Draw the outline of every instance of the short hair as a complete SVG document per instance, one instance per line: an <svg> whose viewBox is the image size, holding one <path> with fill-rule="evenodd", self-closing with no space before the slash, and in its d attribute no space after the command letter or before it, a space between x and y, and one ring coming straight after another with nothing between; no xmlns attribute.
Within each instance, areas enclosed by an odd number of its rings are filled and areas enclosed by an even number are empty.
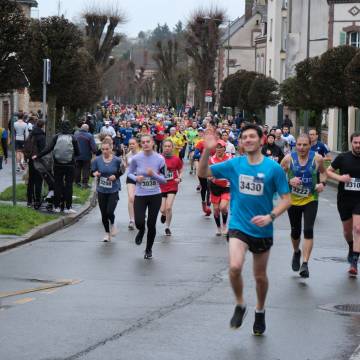
<svg viewBox="0 0 360 360"><path fill-rule="evenodd" d="M163 144L167 143L171 143L172 146L174 146L174 144L172 140L170 139L165 139L163 142Z"/></svg>
<svg viewBox="0 0 360 360"><path fill-rule="evenodd" d="M38 121L37 119L36 126L39 128L43 128L44 124L45 124L44 120L40 119Z"/></svg>
<svg viewBox="0 0 360 360"><path fill-rule="evenodd" d="M315 131L316 135L320 134L319 133L317 129L315 128L310 128L308 132L309 133L311 131Z"/></svg>
<svg viewBox="0 0 360 360"><path fill-rule="evenodd" d="M301 133L297 138L296 140L303 138L306 138L308 140L309 144L311 144L311 140L309 134L307 133Z"/></svg>
<svg viewBox="0 0 360 360"><path fill-rule="evenodd" d="M257 133L260 139L261 139L263 135L263 131L262 130L259 126L255 124L247 123L242 130L242 135L245 131L250 130L255 130Z"/></svg>
<svg viewBox="0 0 360 360"><path fill-rule="evenodd" d="M151 135L149 134L143 134L142 136L141 134L140 141L142 141L142 139L146 137L150 139L152 142L153 139Z"/></svg>
<svg viewBox="0 0 360 360"><path fill-rule="evenodd" d="M355 137L360 137L360 132L359 131L355 131L357 132L352 133L350 137L350 141L352 142Z"/></svg>
<svg viewBox="0 0 360 360"><path fill-rule="evenodd" d="M113 143L112 139L107 138L105 137L101 142L101 146L105 145L109 145L111 149L113 147Z"/></svg>

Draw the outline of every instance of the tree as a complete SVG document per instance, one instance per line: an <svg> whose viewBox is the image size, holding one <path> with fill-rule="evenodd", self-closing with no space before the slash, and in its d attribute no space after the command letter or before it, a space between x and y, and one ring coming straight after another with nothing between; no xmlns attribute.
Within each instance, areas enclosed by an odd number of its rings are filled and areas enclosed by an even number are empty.
<svg viewBox="0 0 360 360"><path fill-rule="evenodd" d="M191 59L191 69L192 77L195 83L196 89L196 95L197 101L200 105L200 112L204 113L205 104L204 101L204 94L206 90L215 90L215 68L221 37L221 31L219 27L223 21L224 17L224 11L215 8L207 11L200 9L195 12L189 22L185 33L186 47L185 49L187 54Z"/></svg>
<svg viewBox="0 0 360 360"><path fill-rule="evenodd" d="M279 90L279 85L276 80L261 74L257 74L259 75L252 81L248 94L248 106L250 111L256 112L256 110L260 110L265 108L269 106L275 106L279 103L280 99Z"/></svg>
<svg viewBox="0 0 360 360"><path fill-rule="evenodd" d="M347 66L345 72L347 83L346 94L348 101L349 105L351 105L360 108L360 50L356 54Z"/></svg>
<svg viewBox="0 0 360 360"><path fill-rule="evenodd" d="M99 93L99 87L98 83L100 79L94 61L84 47L83 36L80 30L72 23L63 17L49 17L38 20L33 20L26 34L22 49L21 57L23 60L23 66L25 71L29 76L31 84L30 93L32 98L39 100L42 98L42 88L43 66L42 59L48 58L52 61L51 83L48 87L48 106L49 122L47 128L49 136L54 133L55 129L56 109L60 110L63 105L73 109L75 108L88 107L92 104Z"/></svg>
<svg viewBox="0 0 360 360"><path fill-rule="evenodd" d="M117 27L126 21L125 15L119 9L115 7L108 9L94 7L86 10L83 16L86 22L86 48L94 59L96 64L105 72L113 63L110 57L112 51L115 46L119 45L123 37L123 35L115 33Z"/></svg>
<svg viewBox="0 0 360 360"><path fill-rule="evenodd" d="M314 69L313 76L313 85L316 99L321 99L322 109L337 107L342 108L346 108L350 105L346 96L348 83L345 74L345 69L354 57L357 51L354 47L348 46L340 46L328 50L320 57L318 66Z"/></svg>
<svg viewBox="0 0 360 360"><path fill-rule="evenodd" d="M221 91L220 106L223 107L231 107L233 108L238 107L244 110L252 113L264 109L269 106L274 106L278 104L280 98L279 93L279 86L276 80L251 71L240 70L235 73L228 76L223 82Z"/></svg>
<svg viewBox="0 0 360 360"><path fill-rule="evenodd" d="M20 67L20 62L19 53L22 48L26 31L28 25L28 21L23 14L18 4L14 1L2 0L0 4L0 80L0 93L4 93L16 88L23 87L26 83Z"/></svg>
<svg viewBox="0 0 360 360"><path fill-rule="evenodd" d="M177 99L177 90L178 56L178 43L170 38L167 42L165 47L161 41L157 41L156 47L157 51L153 57L158 66L160 74L161 75L168 94L169 99L171 107L176 107Z"/></svg>

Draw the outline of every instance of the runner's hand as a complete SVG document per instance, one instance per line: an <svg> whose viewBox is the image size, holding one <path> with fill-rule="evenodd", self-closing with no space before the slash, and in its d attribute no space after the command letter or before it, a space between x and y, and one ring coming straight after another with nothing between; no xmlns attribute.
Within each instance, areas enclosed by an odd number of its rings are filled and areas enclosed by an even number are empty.
<svg viewBox="0 0 360 360"><path fill-rule="evenodd" d="M152 175L153 177L154 173L153 169L149 168L146 169L146 174L151 177Z"/></svg>
<svg viewBox="0 0 360 360"><path fill-rule="evenodd" d="M93 174L94 177L100 177L101 175L101 173L97 171L96 170Z"/></svg>
<svg viewBox="0 0 360 360"><path fill-rule="evenodd" d="M325 188L323 184L321 183L320 183L315 186L315 190L318 194L319 193L323 192Z"/></svg>
<svg viewBox="0 0 360 360"><path fill-rule="evenodd" d="M137 182L141 183L144 179L144 176L140 175L138 176L136 176L136 182Z"/></svg>
<svg viewBox="0 0 360 360"><path fill-rule="evenodd" d="M205 143L204 141L205 147L206 149L211 150L215 148L217 144L217 141L215 136L212 131L207 131L205 137L204 136Z"/></svg>
<svg viewBox="0 0 360 360"><path fill-rule="evenodd" d="M340 177L340 181L346 183L350 182L351 180L351 179L350 175L346 174L347 175L343 175Z"/></svg>
<svg viewBox="0 0 360 360"><path fill-rule="evenodd" d="M116 176L115 175L111 175L109 178L110 181L115 181L116 180Z"/></svg>
<svg viewBox="0 0 360 360"><path fill-rule="evenodd" d="M300 186L301 184L302 183L300 178L299 177L295 177L291 179L290 180L289 182L291 186L296 187Z"/></svg>
<svg viewBox="0 0 360 360"><path fill-rule="evenodd" d="M261 216L256 216L251 219L251 222L255 225L259 227L264 227L271 223L272 221L270 215L265 215L263 216L259 215Z"/></svg>

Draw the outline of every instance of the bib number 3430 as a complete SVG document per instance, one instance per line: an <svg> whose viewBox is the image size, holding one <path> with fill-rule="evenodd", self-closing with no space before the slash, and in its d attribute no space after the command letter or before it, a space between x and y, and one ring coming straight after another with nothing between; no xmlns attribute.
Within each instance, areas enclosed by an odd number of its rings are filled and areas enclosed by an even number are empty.
<svg viewBox="0 0 360 360"><path fill-rule="evenodd" d="M239 191L243 194L250 195L259 196L263 195L264 189L264 184L263 180L253 176L244 175L240 175L239 178Z"/></svg>

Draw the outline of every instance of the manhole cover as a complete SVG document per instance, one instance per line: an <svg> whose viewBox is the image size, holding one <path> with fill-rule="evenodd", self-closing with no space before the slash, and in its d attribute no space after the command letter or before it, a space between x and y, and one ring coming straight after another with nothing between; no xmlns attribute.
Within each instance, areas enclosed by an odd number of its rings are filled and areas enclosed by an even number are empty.
<svg viewBox="0 0 360 360"><path fill-rule="evenodd" d="M347 259L342 257L322 257L318 258L314 258L315 261L332 262L343 263L347 263Z"/></svg>
<svg viewBox="0 0 360 360"><path fill-rule="evenodd" d="M320 309L333 312L344 315L360 315L360 304L325 304L327 305L323 305L319 306Z"/></svg>

